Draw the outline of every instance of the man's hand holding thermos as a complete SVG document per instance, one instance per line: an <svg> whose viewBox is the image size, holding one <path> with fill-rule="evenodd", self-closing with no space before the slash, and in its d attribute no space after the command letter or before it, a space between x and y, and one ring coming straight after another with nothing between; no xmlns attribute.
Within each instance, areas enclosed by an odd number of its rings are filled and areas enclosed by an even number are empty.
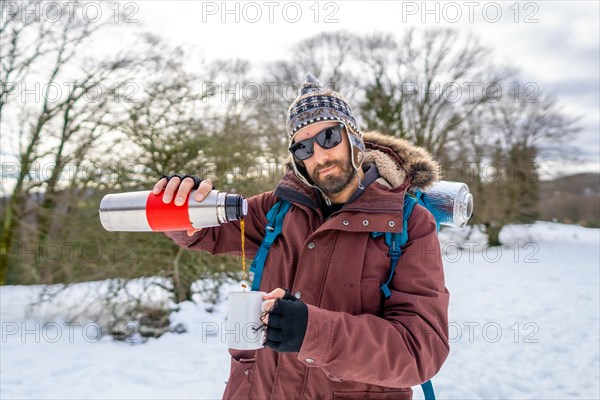
<svg viewBox="0 0 600 400"><path fill-rule="evenodd" d="M174 174L170 176L163 175L155 185L152 191L156 196L164 190L162 199L165 204L170 204L176 192L174 205L183 206L191 191L197 189L193 197L197 202L201 202L210 192L213 188L212 182L208 179L201 179L195 176ZM195 232L199 231L203 228L191 228L187 230L188 236L192 236Z"/></svg>

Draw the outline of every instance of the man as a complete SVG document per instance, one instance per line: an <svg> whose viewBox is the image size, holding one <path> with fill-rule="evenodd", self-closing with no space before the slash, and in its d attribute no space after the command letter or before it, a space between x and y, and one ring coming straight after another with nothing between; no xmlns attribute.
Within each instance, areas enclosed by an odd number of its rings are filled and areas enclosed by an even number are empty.
<svg viewBox="0 0 600 400"><path fill-rule="evenodd" d="M265 235L266 215L280 197L293 203L284 220L282 233L274 243L266 260L260 289L266 291L266 340L264 349L248 351L231 350L231 372L223 398L272 399L364 399L409 399L413 396L410 387L424 382L436 374L448 355L447 311L449 296L444 284L441 255L434 217L423 207L416 205L408 221L408 239L390 285L391 297L385 299L379 286L390 277L389 249L382 237L374 238L370 232L399 232L402 228L403 197L408 187L425 188L438 179L438 166L425 151L402 140L373 132L362 134L346 101L339 93L321 87L309 73L298 97L289 108L287 127L290 144L289 169L274 190L248 199L249 211L245 218L247 255L254 257ZM191 249L240 255L240 226L237 222L197 231L167 233L177 244ZM181 204L194 186L199 185L195 200L201 200L212 188L211 182L192 177L159 179L154 188L156 195L165 190L162 201Z"/></svg>

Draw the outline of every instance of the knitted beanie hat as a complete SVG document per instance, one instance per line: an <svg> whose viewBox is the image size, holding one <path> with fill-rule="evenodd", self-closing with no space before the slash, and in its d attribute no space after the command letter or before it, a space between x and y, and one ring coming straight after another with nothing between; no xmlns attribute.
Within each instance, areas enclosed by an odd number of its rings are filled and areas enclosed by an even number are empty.
<svg viewBox="0 0 600 400"><path fill-rule="evenodd" d="M346 100L342 95L330 89L323 88L318 81L312 74L308 73L297 97L289 108L286 128L290 141L292 141L297 131L305 127L319 122L336 121L343 122L352 133L362 140L362 135L359 130L351 109Z"/></svg>

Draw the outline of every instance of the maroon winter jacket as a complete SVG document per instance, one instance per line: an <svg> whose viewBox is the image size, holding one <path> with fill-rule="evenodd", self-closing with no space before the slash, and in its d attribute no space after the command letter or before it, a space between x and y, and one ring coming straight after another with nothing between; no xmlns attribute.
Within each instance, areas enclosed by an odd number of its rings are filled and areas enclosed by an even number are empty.
<svg viewBox="0 0 600 400"><path fill-rule="evenodd" d="M438 166L425 151L402 140L371 132L364 135L366 151L363 165L374 164L380 177L366 188L362 194L323 222L316 192L301 182L290 169L275 190L249 198L249 211L246 217L246 254L250 259L254 257L265 235L266 214L280 196L294 204L285 217L281 236L274 242L266 261L260 290L268 292L276 288L287 288L308 305L308 325L300 353L278 353L268 348L249 351L229 350L232 355L230 377L223 397L228 399L412 399L411 387L427 381L439 371L449 352L447 315L449 295L445 287L441 253L434 218L425 208L416 205L408 222L409 240L404 248L391 283L392 296L385 301L378 286L389 278L390 260L384 237L372 238L371 232L399 232L402 228L403 193L411 186L425 188L438 178ZM185 232L166 233L178 244L193 250L203 250L213 254L241 254L239 223L229 223L220 227L204 229L189 238Z"/></svg>

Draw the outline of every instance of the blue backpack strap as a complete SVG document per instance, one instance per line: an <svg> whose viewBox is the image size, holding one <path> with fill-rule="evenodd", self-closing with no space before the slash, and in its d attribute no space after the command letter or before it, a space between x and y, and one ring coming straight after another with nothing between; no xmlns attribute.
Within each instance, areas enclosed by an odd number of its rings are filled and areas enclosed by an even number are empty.
<svg viewBox="0 0 600 400"><path fill-rule="evenodd" d="M395 271L396 266L401 254L400 244L401 238L401 233L385 232L385 242L389 249L389 254L391 261L390 274L388 279L385 283L380 286L380 289L383 293L385 299L391 298L391 292L388 286L389 286Z"/></svg>
<svg viewBox="0 0 600 400"><path fill-rule="evenodd" d="M422 384L421 383L421 387L423 391L425 400L435 400L435 395L433 387L431 380L429 380Z"/></svg>
<svg viewBox="0 0 600 400"><path fill-rule="evenodd" d="M266 226L266 232L265 237L251 265L250 270L254 275L251 290L255 291L259 290L265 263L267 257L271 246L277 237L281 234L282 230L283 222L285 215L289 210L291 206L291 203L283 199L276 202L267 214L268 222Z"/></svg>
<svg viewBox="0 0 600 400"><path fill-rule="evenodd" d="M386 243L389 248L389 253L391 261L390 275L386 283L382 284L380 288L386 300L391 296L391 292L389 286L394 274L396 266L401 254L401 246L404 246L408 241L408 221L414 207L418 203L424 205L422 199L420 190L413 195L408 193L404 196L403 217L403 227L401 233L388 232L384 233ZM425 400L435 400L435 396L431 380L421 384ZM382 232L373 232L372 235L375 238L381 236ZM439 226L436 219L437 228L439 231Z"/></svg>
<svg viewBox="0 0 600 400"><path fill-rule="evenodd" d="M390 259L390 274L388 280L380 286L380 289L383 293L385 299L388 299L391 295L391 290L389 289L389 285L393 277L397 263L401 255L401 246L404 246L408 241L408 220L417 201L415 197L407 193L404 198L403 215L403 223L402 232L388 232L384 233L386 245L388 246ZM381 236L381 232L373 232L371 236L376 237Z"/></svg>

